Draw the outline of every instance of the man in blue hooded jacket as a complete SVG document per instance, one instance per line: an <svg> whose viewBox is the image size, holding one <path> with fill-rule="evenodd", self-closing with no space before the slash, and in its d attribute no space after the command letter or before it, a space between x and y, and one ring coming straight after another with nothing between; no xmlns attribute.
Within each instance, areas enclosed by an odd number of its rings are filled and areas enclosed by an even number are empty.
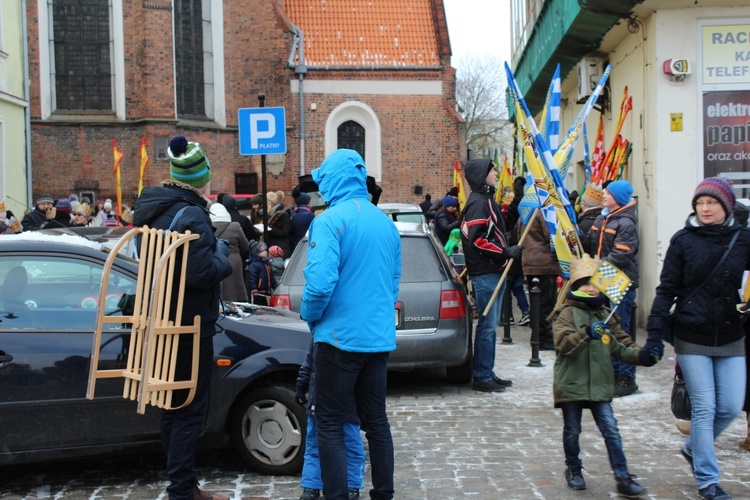
<svg viewBox="0 0 750 500"><path fill-rule="evenodd" d="M391 219L369 201L366 183L367 174L363 159L355 150L340 149L330 154L311 174L329 208L314 218L309 230L307 265L304 271L306 281L300 314L309 324L316 346L314 360L316 375L315 394L319 452L325 499L330 500L348 499L346 448L344 442L347 402L353 393L361 425L368 441L373 485L370 498L391 499L394 493L394 451L391 433L385 409L387 364L390 352L396 348L394 310L398 295L401 270L401 248L399 234Z"/></svg>

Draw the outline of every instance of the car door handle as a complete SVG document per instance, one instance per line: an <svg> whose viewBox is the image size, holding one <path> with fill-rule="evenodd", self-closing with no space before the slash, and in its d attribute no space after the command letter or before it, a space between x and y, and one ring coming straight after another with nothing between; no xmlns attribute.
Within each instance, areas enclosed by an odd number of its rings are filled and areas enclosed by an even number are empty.
<svg viewBox="0 0 750 500"><path fill-rule="evenodd" d="M13 359L12 355L4 354L0 354L0 364L4 363L11 362Z"/></svg>

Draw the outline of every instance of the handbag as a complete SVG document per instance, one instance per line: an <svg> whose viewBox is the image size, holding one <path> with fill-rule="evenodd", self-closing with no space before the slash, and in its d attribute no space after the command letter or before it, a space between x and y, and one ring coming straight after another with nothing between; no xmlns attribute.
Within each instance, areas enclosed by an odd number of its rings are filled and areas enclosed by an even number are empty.
<svg viewBox="0 0 750 500"><path fill-rule="evenodd" d="M679 372L679 365L676 364L671 397L671 411L676 418L684 420L691 420L691 403L685 382Z"/></svg>
<svg viewBox="0 0 750 500"><path fill-rule="evenodd" d="M697 294L712 278L727 258L738 237L740 231L736 231L728 247L717 264L712 270L708 277L695 288L685 299L681 305L689 304L690 302ZM680 309L676 307L668 316L665 330L663 333L663 340L673 345L674 336L673 329L676 315Z"/></svg>

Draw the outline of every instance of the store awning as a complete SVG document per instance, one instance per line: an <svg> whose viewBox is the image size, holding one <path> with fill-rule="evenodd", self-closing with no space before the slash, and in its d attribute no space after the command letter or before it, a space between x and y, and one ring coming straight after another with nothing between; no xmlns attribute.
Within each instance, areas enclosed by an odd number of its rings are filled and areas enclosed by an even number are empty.
<svg viewBox="0 0 750 500"><path fill-rule="evenodd" d="M515 77L532 113L536 114L542 109L550 82L557 64L561 66L562 78L586 55L598 48L603 38L618 21L629 14L635 5L639 4L644 0L546 0L531 32L528 42L514 70Z"/></svg>

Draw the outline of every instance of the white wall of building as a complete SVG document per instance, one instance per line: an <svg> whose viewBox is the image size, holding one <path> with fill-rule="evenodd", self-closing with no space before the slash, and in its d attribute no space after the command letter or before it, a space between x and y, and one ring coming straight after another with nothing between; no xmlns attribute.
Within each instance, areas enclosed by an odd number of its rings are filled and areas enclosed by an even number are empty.
<svg viewBox="0 0 750 500"><path fill-rule="evenodd" d="M638 325L644 327L653 300L663 261L671 236L682 227L692 209L691 202L695 186L704 176L702 158L702 98L699 73L701 42L698 24L704 20L745 20L750 19L750 6L658 10L646 18L639 17L641 28L636 34L627 33L606 56L613 68L610 76L611 112L605 113L605 144L608 148L612 140L623 89L627 84L629 94L633 99L633 108L620 133L633 143L633 151L624 178L631 182L639 201L640 269L640 287L638 293ZM663 73L662 65L668 59L687 59L691 66L691 75L680 81L673 80ZM563 95L570 103L563 111L563 131L572 123L581 106L576 104L577 86L564 84L562 88L573 88ZM583 171L573 167L566 183L569 189L579 189L583 182ZM593 111L587 122L590 146L592 151L600 113ZM671 130L672 118L681 115L682 130ZM578 145L574 161L582 160L582 148ZM577 80L575 71L566 78Z"/></svg>

